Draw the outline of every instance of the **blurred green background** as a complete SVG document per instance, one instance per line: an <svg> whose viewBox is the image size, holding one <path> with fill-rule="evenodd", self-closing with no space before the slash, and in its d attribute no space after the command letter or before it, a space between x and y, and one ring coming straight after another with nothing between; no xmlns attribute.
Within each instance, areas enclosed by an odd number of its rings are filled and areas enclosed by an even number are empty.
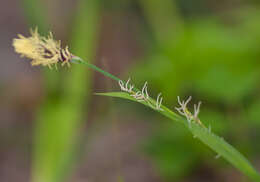
<svg viewBox="0 0 260 182"><path fill-rule="evenodd" d="M39 67L31 67L28 60L21 58L13 51L12 40L19 33L29 36L29 28L37 26L42 34L52 31L56 39L62 40L62 46L69 45L71 52L109 72L114 74L125 80L131 77L134 84L141 88L145 81L149 81L149 94L155 97L157 93L162 92L164 99L164 104L173 109L177 104L177 95L185 98L192 94L194 103L202 100L200 118L204 123L238 149L260 170L260 76L260 5L258 1L232 0L219 1L215 0L162 0L76 0L19 0L4 2L0 9L1 40L0 45L1 61L0 74L0 181L39 182L97 182L101 181L112 182L154 181L159 182L177 181L182 182L212 182L249 181L245 177L221 158L216 159L213 152L197 140L183 127L166 119L153 111L138 104L122 100L94 96L93 92L119 91L119 87L117 83L81 65L74 65L70 68L61 68L55 70Z"/></svg>

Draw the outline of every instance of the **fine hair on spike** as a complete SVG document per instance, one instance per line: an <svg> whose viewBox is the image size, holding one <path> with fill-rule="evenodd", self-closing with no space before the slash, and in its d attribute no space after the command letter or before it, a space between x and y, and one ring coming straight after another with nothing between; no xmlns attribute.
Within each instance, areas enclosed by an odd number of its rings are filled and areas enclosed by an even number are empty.
<svg viewBox="0 0 260 182"><path fill-rule="evenodd" d="M122 80L119 80L118 83L120 87L121 90L129 93L132 93L134 86L135 85L131 85L130 82L131 79L129 78L125 84L124 83Z"/></svg>
<svg viewBox="0 0 260 182"><path fill-rule="evenodd" d="M131 95L132 96L136 99L138 100L136 101L144 101L144 99L142 98L144 98L141 92L142 91L137 91L137 92Z"/></svg>
<svg viewBox="0 0 260 182"><path fill-rule="evenodd" d="M194 114L193 114L188 110L187 105L191 100L192 98L190 95L186 101L181 101L180 97L178 96L177 95L177 99L180 106L179 107L175 107L175 108L181 115L185 116L189 124L190 127L191 121L194 121L203 126L204 126L201 122L198 117L200 110L201 102L200 102L196 105L194 105Z"/></svg>
<svg viewBox="0 0 260 182"><path fill-rule="evenodd" d="M129 78L126 83L125 86L125 87L128 91L128 83L130 82L130 78Z"/></svg>
<svg viewBox="0 0 260 182"><path fill-rule="evenodd" d="M194 104L194 117L196 117L197 118L200 111L200 108L201 102L199 102L198 105Z"/></svg>
<svg viewBox="0 0 260 182"><path fill-rule="evenodd" d="M136 100L137 98L137 101L143 102L141 101L146 101L150 98L149 97L147 89L147 82L145 82L144 87L143 85L142 91L138 91L135 93L130 96L133 96Z"/></svg>
<svg viewBox="0 0 260 182"><path fill-rule="evenodd" d="M124 86L124 84L122 80L119 80L119 85L121 90L124 91L125 91Z"/></svg>
<svg viewBox="0 0 260 182"><path fill-rule="evenodd" d="M134 89L134 85L131 85L130 82L131 79L129 78L125 83L121 80L118 81L119 86L121 90L128 93L139 102L144 102L149 105L152 109L163 111L163 109L161 107L163 99L160 92L157 97L156 103L153 103L152 99L151 101L150 99L148 91L148 82L146 81L143 86L141 91L136 91L136 92L132 89Z"/></svg>
<svg viewBox="0 0 260 182"><path fill-rule="evenodd" d="M144 93L147 87L147 81L146 81L142 89L142 95L145 95L145 93Z"/></svg>
<svg viewBox="0 0 260 182"><path fill-rule="evenodd" d="M148 89L148 85L147 81L146 81L142 89L142 94L145 98L146 96L146 99L149 99Z"/></svg>
<svg viewBox="0 0 260 182"><path fill-rule="evenodd" d="M157 97L156 104L156 109L159 110L163 110L161 107L162 102L163 98L164 97L160 97L161 95L161 93L159 93Z"/></svg>

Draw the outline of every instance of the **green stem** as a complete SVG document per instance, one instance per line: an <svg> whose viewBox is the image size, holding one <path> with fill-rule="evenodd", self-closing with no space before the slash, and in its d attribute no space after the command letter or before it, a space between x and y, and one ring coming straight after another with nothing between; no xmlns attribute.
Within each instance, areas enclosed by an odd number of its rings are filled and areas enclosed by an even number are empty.
<svg viewBox="0 0 260 182"><path fill-rule="evenodd" d="M99 72L105 76L106 76L116 81L118 81L122 80L117 77L105 71L94 65L90 63L85 61L82 59L78 57L74 56L72 60L70 61L73 63L78 63L86 65L91 68L97 71L98 72Z"/></svg>

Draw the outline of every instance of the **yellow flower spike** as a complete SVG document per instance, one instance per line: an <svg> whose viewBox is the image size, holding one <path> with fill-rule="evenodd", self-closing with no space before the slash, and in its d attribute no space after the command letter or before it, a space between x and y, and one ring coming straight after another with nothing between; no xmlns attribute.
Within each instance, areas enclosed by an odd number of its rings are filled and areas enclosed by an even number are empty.
<svg viewBox="0 0 260 182"><path fill-rule="evenodd" d="M66 64L70 67L70 62L73 56L69 51L68 46L64 49L61 48L61 41L57 41L53 39L53 33L52 35L51 31L47 37L43 37L39 35L37 28L34 30L30 29L31 36L29 37L24 37L23 35L19 34L18 33L18 38L13 39L13 44L15 51L21 55L22 57L26 57L32 60L31 63L32 66L40 65L47 66L51 69L53 64L57 69L57 63L61 63L62 67Z"/></svg>

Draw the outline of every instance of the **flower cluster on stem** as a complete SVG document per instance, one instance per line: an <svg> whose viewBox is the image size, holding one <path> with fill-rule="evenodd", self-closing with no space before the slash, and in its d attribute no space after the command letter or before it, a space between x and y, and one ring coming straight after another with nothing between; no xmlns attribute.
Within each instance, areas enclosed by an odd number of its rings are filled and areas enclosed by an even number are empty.
<svg viewBox="0 0 260 182"><path fill-rule="evenodd" d="M194 108L194 114L193 114L188 110L187 105L191 100L192 99L191 95L186 101L181 101L179 96L177 97L178 101L178 102L180 106L181 107L175 107L175 108L181 115L185 116L190 126L191 121L195 121L196 122L202 126L204 126L198 117L200 111L200 107L201 103L200 101L197 105L195 103Z"/></svg>
<svg viewBox="0 0 260 182"><path fill-rule="evenodd" d="M156 103L153 102L149 95L148 90L148 84L149 83L145 82L144 86L143 86L141 91L134 91L134 85L130 84L130 77L125 83L121 80L119 81L119 85L121 90L128 93L139 102L145 102L151 107L154 109L162 111L164 110L161 107L163 99L160 92L157 97Z"/></svg>

